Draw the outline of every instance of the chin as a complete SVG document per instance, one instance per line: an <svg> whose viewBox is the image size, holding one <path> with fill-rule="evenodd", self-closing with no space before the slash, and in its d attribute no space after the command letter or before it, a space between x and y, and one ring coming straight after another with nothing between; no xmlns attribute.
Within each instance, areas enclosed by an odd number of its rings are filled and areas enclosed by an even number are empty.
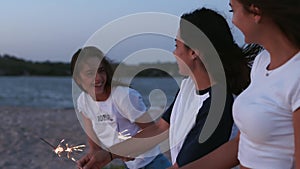
<svg viewBox="0 0 300 169"><path fill-rule="evenodd" d="M179 72L178 73L183 76L189 76L189 74L185 71L179 70Z"/></svg>

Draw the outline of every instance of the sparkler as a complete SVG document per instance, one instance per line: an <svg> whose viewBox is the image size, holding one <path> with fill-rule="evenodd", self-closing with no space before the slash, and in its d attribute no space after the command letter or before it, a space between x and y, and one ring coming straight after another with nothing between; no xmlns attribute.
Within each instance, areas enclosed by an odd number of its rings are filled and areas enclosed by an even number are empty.
<svg viewBox="0 0 300 169"><path fill-rule="evenodd" d="M55 146L53 145L44 139L42 138L40 138L40 139L51 147L55 153L56 154L60 157L61 157L63 152L66 152L67 156L67 158L72 160L72 161L76 162L75 158L70 155L74 152L82 152L84 147L86 147L85 145L69 146L68 142L67 144L66 142L65 146L62 146L62 144L64 141L64 140L63 138L57 146Z"/></svg>
<svg viewBox="0 0 300 169"><path fill-rule="evenodd" d="M51 147L54 152L54 153L58 155L58 157L61 157L63 153L66 153L66 157L71 160L75 162L76 162L75 158L73 156L72 158L72 153L78 152L82 152L84 147L86 147L85 145L81 145L71 146L67 143L64 145L61 144L66 140L64 139L63 138L57 146L55 146L43 138L40 137L41 140L45 143ZM118 133L118 138L121 140L126 140L130 138L131 138L131 134L129 133L127 129L124 130Z"/></svg>
<svg viewBox="0 0 300 169"><path fill-rule="evenodd" d="M131 138L131 134L129 133L127 129L124 130L120 132L118 132L118 137L120 140L124 140L123 141L128 139Z"/></svg>

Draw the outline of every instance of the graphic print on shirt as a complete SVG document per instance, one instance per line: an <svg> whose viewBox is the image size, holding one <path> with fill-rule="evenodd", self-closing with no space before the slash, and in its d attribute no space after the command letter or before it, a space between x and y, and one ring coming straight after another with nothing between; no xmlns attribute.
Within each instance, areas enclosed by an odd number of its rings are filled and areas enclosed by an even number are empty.
<svg viewBox="0 0 300 169"><path fill-rule="evenodd" d="M111 116L109 115L111 114L99 114L101 115L97 115L97 121L100 122L104 122L111 121L112 123L113 120Z"/></svg>

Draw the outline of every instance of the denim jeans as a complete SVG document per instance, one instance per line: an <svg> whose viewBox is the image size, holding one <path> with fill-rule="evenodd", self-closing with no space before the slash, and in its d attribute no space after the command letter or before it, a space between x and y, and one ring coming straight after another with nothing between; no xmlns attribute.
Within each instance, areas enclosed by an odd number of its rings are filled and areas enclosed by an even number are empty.
<svg viewBox="0 0 300 169"><path fill-rule="evenodd" d="M169 160L162 154L160 154L156 156L150 163L145 166L139 169L165 169L171 166L171 164Z"/></svg>

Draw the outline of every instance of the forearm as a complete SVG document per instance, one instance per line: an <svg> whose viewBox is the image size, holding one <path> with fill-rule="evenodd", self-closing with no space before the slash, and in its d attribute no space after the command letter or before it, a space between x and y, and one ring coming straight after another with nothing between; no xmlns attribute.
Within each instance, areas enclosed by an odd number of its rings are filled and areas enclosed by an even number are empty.
<svg viewBox="0 0 300 169"><path fill-rule="evenodd" d="M162 127L161 128L160 123L165 123L161 120L158 122L159 124L154 123L151 125L145 128L140 132L139 132L135 135L132 137L137 138L149 138L160 135L161 134L166 131L168 131L168 127Z"/></svg>
<svg viewBox="0 0 300 169"><path fill-rule="evenodd" d="M136 157L141 154L151 149L161 143L165 141L167 141L169 133L168 134L168 130L156 136L151 137L147 138L136 138L134 137L120 143L112 146L110 149L111 153L112 151L113 153L123 157Z"/></svg>
<svg viewBox="0 0 300 169"><path fill-rule="evenodd" d="M112 146L110 149L114 154L117 154L121 156L128 157L135 157L147 151L156 146L164 141L168 141L169 132L168 127L169 129L169 124L163 120L161 118L157 123L146 128L131 138L120 143Z"/></svg>
<svg viewBox="0 0 300 169"><path fill-rule="evenodd" d="M201 166L201 169L226 169L231 168L239 164L239 161L237 160L238 144L238 139L236 138L224 144L223 145L212 152L201 158L189 164L182 167L182 169L197 169Z"/></svg>
<svg viewBox="0 0 300 169"><path fill-rule="evenodd" d="M300 108L299 108L294 112L293 113L293 123L294 131L295 152L295 169L300 169Z"/></svg>
<svg viewBox="0 0 300 169"><path fill-rule="evenodd" d="M92 122L86 117L82 114L83 119L84 123L84 129L88 137L88 143L90 147L91 150L90 151L96 150L100 150L102 149L101 147L101 143L93 129L92 124Z"/></svg>
<svg viewBox="0 0 300 169"><path fill-rule="evenodd" d="M102 149L98 144L93 141L94 140L89 137L88 138L88 143L91 150L91 151L98 150L102 150Z"/></svg>

